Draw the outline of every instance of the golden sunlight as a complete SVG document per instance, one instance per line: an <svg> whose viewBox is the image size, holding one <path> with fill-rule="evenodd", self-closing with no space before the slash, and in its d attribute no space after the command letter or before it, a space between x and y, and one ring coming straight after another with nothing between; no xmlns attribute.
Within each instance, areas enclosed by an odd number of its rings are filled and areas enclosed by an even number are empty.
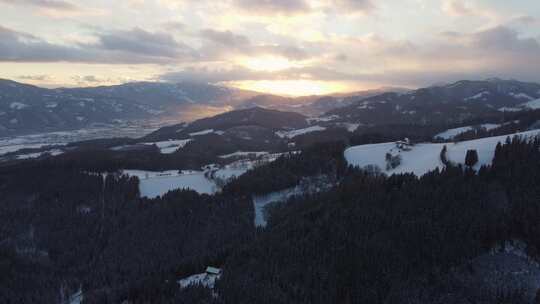
<svg viewBox="0 0 540 304"><path fill-rule="evenodd" d="M294 96L325 95L333 93L347 91L348 87L343 83L309 80L264 80L262 81L243 81L226 83L227 85L241 89L255 91L265 93L281 95Z"/></svg>

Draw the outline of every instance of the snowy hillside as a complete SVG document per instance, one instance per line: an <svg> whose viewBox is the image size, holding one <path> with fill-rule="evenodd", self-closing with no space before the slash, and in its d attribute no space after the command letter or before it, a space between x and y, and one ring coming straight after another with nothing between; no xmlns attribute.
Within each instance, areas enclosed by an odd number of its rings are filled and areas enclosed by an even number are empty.
<svg viewBox="0 0 540 304"><path fill-rule="evenodd" d="M411 151L405 151L398 148L394 142L388 143L374 144L351 147L345 151L345 157L348 163L355 166L364 167L372 165L377 166L384 173L390 174L413 173L420 176L438 167L441 168L444 166L440 158L440 154L444 146L447 145L447 157L450 162L463 165L467 150L477 150L479 158L479 160L474 169L477 169L483 165L491 164L497 143L505 141L508 136L534 137L540 135L540 130L531 131L496 137L491 137L451 144L425 143L413 145ZM386 169L387 165L385 156L388 153L401 156L401 164L393 169Z"/></svg>
<svg viewBox="0 0 540 304"><path fill-rule="evenodd" d="M488 131L495 129L501 126L502 125L496 124L481 124L483 125L475 126L468 126L451 129L445 131L434 136L435 139L439 138L440 139L446 140L450 140L454 138L459 135L472 130L479 129L484 129Z"/></svg>

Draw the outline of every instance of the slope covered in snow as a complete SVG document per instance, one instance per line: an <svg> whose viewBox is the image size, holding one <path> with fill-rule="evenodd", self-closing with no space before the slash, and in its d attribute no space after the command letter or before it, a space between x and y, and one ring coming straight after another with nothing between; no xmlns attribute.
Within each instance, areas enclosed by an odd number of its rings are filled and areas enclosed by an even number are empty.
<svg viewBox="0 0 540 304"><path fill-rule="evenodd" d="M445 140L450 140L454 138L459 135L472 130L479 129L484 129L488 131L492 130L501 126L498 124L481 124L483 125L475 126L468 126L451 129L445 131L434 136L435 139L439 138Z"/></svg>
<svg viewBox="0 0 540 304"><path fill-rule="evenodd" d="M444 165L440 158L440 154L444 146L447 145L447 159L455 164L463 164L468 150L477 150L479 158L479 160L475 167L477 170L480 166L491 164L497 143L504 143L507 137L519 136L524 138L528 138L540 135L540 129L531 131L501 136L484 138L475 140L447 144L441 143L423 143L414 145L410 151L405 151L398 149L395 142L388 143L364 145L348 148L345 152L345 158L349 164L363 168L372 165L377 166L383 173L390 174L413 173L420 176L438 167L443 169ZM394 169L386 169L386 157L387 152L393 155L399 154L402 159L401 164Z"/></svg>
<svg viewBox="0 0 540 304"><path fill-rule="evenodd" d="M321 126L315 125L317 126L313 126L306 128L289 131L279 131L275 133L278 137L283 138L289 138L289 139L305 134L313 132L322 131L326 130L326 128Z"/></svg>

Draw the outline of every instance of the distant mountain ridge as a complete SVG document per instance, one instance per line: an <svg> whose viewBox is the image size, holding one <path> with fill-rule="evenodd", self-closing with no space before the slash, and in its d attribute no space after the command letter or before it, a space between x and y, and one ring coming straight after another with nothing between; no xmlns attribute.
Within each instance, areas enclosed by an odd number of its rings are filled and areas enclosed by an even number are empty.
<svg viewBox="0 0 540 304"><path fill-rule="evenodd" d="M157 120L172 116L174 122L185 121L181 114L191 107L213 107L213 114L234 110L261 108L297 113L313 117L322 117L322 121L328 121L330 116L332 123L370 125L405 123L423 125L435 123L440 124L455 124L480 115L505 111L521 111L537 107L540 96L540 84L511 80L489 79L481 81L462 80L451 84L442 84L410 91L398 88L389 88L328 96L286 97L241 90L208 84L188 83L136 82L119 85L82 88L47 89L8 80L0 80L0 137L43 132L79 129L94 126L107 125L137 120ZM202 111L203 116L209 116L207 112Z"/></svg>
<svg viewBox="0 0 540 304"><path fill-rule="evenodd" d="M114 124L121 121L141 119L151 119L174 114L180 110L182 106L194 104L209 105L225 105L234 104L246 98L253 97L256 93L217 86L189 83L181 83L177 84L142 82L119 85L84 88L70 88L48 89L7 80L0 80L0 136L18 135L39 132L66 130L82 128L100 124Z"/></svg>
<svg viewBox="0 0 540 304"><path fill-rule="evenodd" d="M78 88L68 88L48 89L9 80L0 80L0 137L37 133L69 130L120 123L127 121L160 119L165 117L180 120L191 120L186 115L200 117L198 112L215 114L233 109L244 109L260 107L317 116L329 110L347 105L350 101L363 97L370 96L379 91L370 91L369 96L361 92L354 97L343 95L339 97L327 96L314 96L291 98L236 89L217 85L186 82L175 83L155 82L135 82L118 85Z"/></svg>
<svg viewBox="0 0 540 304"><path fill-rule="evenodd" d="M524 104L540 98L540 84L523 82L512 80L489 79L482 81L471 81L465 80L445 85L439 85L415 90L405 93L386 93L358 100L345 107L327 112L327 116L333 115L343 121L358 122L365 124L376 124L381 122L392 123L411 123L424 124L433 123L448 124L457 123L470 118L492 112L517 111L524 109Z"/></svg>

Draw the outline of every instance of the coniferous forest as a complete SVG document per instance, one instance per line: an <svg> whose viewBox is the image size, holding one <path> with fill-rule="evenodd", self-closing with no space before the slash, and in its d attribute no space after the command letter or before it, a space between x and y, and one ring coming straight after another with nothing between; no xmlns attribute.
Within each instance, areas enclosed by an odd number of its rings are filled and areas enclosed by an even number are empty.
<svg viewBox="0 0 540 304"><path fill-rule="evenodd" d="M509 241L520 241L530 257L538 257L540 245L540 142L509 138L497 146L492 166L482 168L477 172L467 167L447 166L443 171L435 170L419 178L410 174L387 176L347 166L343 156L344 144L340 142L320 144L299 154L287 155L270 164L256 168L227 185L220 194L209 196L185 190L172 191L158 199L140 198L137 179L117 174L98 174L79 169L71 163L65 166L39 161L5 166L0 169L0 188L2 200L0 216L0 303L65 303L73 293L82 290L85 303L526 303L536 298L536 289L519 278L503 283L483 279L481 266L494 250ZM251 195L267 193L295 185L305 176L330 175L333 187L326 191L291 197L287 202L272 204L268 211L269 219L267 228L254 228ZM223 268L223 275L213 291L200 286L179 289L176 280L199 272L209 265Z"/></svg>

